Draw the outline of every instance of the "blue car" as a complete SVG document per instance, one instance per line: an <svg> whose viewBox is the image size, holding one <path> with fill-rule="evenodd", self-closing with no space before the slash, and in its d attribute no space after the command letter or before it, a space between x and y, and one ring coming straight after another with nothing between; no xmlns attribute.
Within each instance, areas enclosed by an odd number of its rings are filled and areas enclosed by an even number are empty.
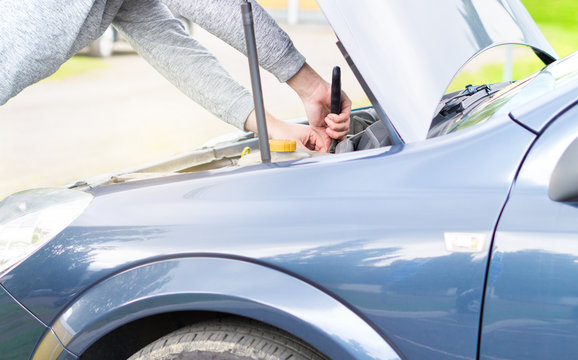
<svg viewBox="0 0 578 360"><path fill-rule="evenodd" d="M429 359L572 359L578 354L578 54L560 60L518 0L454 0L376 1L318 0L340 41L339 45L373 105L352 112L351 135L337 146L336 155L305 152L274 153L272 163L260 163L257 150L247 156L245 148L257 149L257 138L248 134L150 166L78 182L62 188L29 190L9 196L0 203L0 358L9 360L32 359ZM501 44L528 45L546 65L542 70L514 83L477 84L444 96L446 87L461 66L477 54Z"/></svg>

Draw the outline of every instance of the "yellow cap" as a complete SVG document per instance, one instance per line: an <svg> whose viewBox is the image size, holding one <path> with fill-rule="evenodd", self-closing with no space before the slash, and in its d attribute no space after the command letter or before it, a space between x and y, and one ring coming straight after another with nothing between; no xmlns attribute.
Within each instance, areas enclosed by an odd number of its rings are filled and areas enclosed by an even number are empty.
<svg viewBox="0 0 578 360"><path fill-rule="evenodd" d="M296 150L296 142L292 140L272 139L273 140L269 140L270 150L273 152L292 152Z"/></svg>

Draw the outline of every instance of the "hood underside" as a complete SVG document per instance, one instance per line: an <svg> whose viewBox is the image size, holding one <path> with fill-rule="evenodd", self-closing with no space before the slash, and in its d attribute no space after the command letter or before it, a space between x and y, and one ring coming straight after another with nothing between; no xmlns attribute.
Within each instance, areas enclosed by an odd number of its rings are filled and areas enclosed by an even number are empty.
<svg viewBox="0 0 578 360"><path fill-rule="evenodd" d="M545 62L550 62L558 57L531 17L519 0L438 0L434 1L420 0L317 0L324 13L372 94L368 93L380 115L388 118L401 138L406 143L425 139L436 108L447 87L460 68L478 53L495 46L505 44L520 44L532 47Z"/></svg>

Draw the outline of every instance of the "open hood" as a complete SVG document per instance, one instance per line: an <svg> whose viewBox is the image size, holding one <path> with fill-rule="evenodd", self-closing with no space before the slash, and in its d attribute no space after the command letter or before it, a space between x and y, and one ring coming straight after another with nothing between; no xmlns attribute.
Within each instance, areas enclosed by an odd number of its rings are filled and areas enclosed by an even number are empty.
<svg viewBox="0 0 578 360"><path fill-rule="evenodd" d="M532 47L544 62L549 63L556 59L557 55L544 37L520 0L319 0L319 4L371 93L367 93L379 114L388 118L403 141L410 142L425 139L436 108L447 87L460 68L477 54L489 48L503 44L520 44Z"/></svg>

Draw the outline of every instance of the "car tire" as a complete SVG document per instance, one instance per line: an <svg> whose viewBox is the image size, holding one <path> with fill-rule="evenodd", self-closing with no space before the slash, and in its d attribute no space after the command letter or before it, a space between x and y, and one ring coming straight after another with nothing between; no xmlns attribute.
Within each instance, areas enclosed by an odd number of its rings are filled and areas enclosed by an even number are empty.
<svg viewBox="0 0 578 360"><path fill-rule="evenodd" d="M272 327L251 322L224 319L220 320L204 322L182 328L163 337L151 343L130 357L129 360L239 360L255 360L259 359L276 360L286 359L299 360L327 360L327 358L308 345L288 334Z"/></svg>
<svg viewBox="0 0 578 360"><path fill-rule="evenodd" d="M91 43L88 47L88 56L104 58L108 57L112 55L114 46L115 38L115 30L110 26L100 37Z"/></svg>

